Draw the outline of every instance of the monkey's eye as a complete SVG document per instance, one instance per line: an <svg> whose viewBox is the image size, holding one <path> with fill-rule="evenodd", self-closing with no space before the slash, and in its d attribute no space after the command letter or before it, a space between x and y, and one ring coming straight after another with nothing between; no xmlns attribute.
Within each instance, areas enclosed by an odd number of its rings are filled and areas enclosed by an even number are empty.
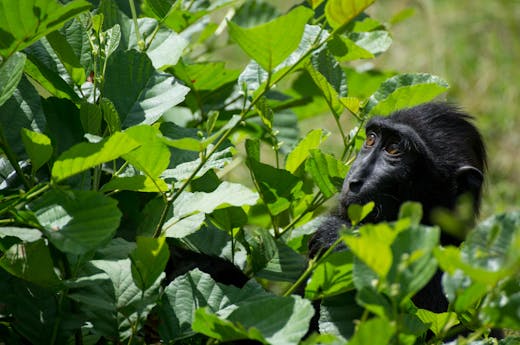
<svg viewBox="0 0 520 345"><path fill-rule="evenodd" d="M367 147L371 147L375 144L376 140L376 136L375 133L371 132L367 134L365 144Z"/></svg>
<svg viewBox="0 0 520 345"><path fill-rule="evenodd" d="M389 154L392 155L396 155L400 153L401 151L398 143L391 143L385 147L385 151Z"/></svg>

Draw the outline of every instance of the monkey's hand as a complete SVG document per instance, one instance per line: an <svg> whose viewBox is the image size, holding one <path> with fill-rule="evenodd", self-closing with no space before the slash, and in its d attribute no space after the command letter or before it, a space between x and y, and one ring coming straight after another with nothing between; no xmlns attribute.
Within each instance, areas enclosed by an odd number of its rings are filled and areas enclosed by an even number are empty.
<svg viewBox="0 0 520 345"><path fill-rule="evenodd" d="M311 259L316 256L322 254L336 242L339 237L339 231L345 227L350 227L350 223L346 220L337 216L333 215L324 219L324 220L320 225L318 229L310 239L308 244L309 252L308 254ZM343 250L347 247L342 243L336 246L336 250Z"/></svg>

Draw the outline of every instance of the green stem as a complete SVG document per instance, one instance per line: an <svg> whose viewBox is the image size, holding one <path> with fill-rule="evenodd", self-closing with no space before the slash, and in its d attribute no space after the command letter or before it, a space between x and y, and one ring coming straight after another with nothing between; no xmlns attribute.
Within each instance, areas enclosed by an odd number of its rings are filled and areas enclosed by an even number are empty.
<svg viewBox="0 0 520 345"><path fill-rule="evenodd" d="M299 277L297 281L286 290L283 295L285 297L291 295L310 275L316 267L320 264L333 252L335 247L342 242L342 238L338 238L325 252L324 254L320 256L320 253L317 254L316 259L312 259L310 260L307 268L303 274Z"/></svg>
<svg viewBox="0 0 520 345"><path fill-rule="evenodd" d="M132 0L128 0L129 2L135 29L136 37L140 51L144 51L145 47L144 41L142 39L141 34L140 34L137 20L137 16L134 1Z"/></svg>

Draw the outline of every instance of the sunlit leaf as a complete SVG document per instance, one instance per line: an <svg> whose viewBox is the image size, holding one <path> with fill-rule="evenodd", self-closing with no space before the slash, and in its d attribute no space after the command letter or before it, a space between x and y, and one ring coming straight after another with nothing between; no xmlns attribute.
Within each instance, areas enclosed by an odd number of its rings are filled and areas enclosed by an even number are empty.
<svg viewBox="0 0 520 345"><path fill-rule="evenodd" d="M416 74L401 74L393 77L385 81L373 95L369 99L363 111L368 114L387 115L397 110L410 107L432 100L437 96L447 91L448 87L447 82L436 76L422 73Z"/></svg>
<svg viewBox="0 0 520 345"><path fill-rule="evenodd" d="M0 107L8 99L10 98L15 91L17 86L20 81L23 74L24 67L26 60L26 55L19 53L12 56L0 65Z"/></svg>
<svg viewBox="0 0 520 345"><path fill-rule="evenodd" d="M32 170L34 174L37 170L41 167L51 158L53 150L50 139L46 135L42 133L34 132L24 128L22 128L21 134L23 142L32 164Z"/></svg>
<svg viewBox="0 0 520 345"><path fill-rule="evenodd" d="M300 166L309 156L312 149L317 149L320 145L329 135L329 133L325 133L322 129L314 129L308 133L288 155L287 155L285 167L289 172L294 173Z"/></svg>
<svg viewBox="0 0 520 345"><path fill-rule="evenodd" d="M120 221L121 213L117 207L117 202L113 199L107 197L100 193L92 191L65 191L51 190L29 206L42 226L48 239L58 248L62 251L77 254L81 254L95 249L109 241L115 233Z"/></svg>
<svg viewBox="0 0 520 345"><path fill-rule="evenodd" d="M301 6L294 9L286 15L280 17L268 23L251 28L243 28L232 22L228 22L230 36L239 44L242 49L266 71L271 71L291 54L299 45L305 25L312 15L312 11ZM283 31L283 35L279 34Z"/></svg>
<svg viewBox="0 0 520 345"><path fill-rule="evenodd" d="M130 257L132 264L131 270L134 283L143 291L151 287L164 270L170 256L165 237L158 238L144 237L137 237L137 247L130 253Z"/></svg>
<svg viewBox="0 0 520 345"><path fill-rule="evenodd" d="M5 56L11 55L14 51L21 50L35 42L42 37L58 28L78 14L87 10L92 6L87 0L77 0L63 5L54 0L26 0L22 1L0 0L0 55Z"/></svg>
<svg viewBox="0 0 520 345"><path fill-rule="evenodd" d="M81 143L74 146L59 156L52 168L52 177L59 181L98 165L115 159L137 148L141 145L133 139L128 134L117 132L107 139L97 143Z"/></svg>
<svg viewBox="0 0 520 345"><path fill-rule="evenodd" d="M328 0L325 8L325 12L328 23L335 29L338 29L349 23L350 21L372 4L376 0Z"/></svg>

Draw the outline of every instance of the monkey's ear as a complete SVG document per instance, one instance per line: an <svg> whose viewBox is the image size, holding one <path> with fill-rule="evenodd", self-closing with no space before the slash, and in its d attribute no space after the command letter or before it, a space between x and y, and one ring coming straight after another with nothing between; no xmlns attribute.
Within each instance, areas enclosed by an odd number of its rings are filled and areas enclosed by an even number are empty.
<svg viewBox="0 0 520 345"><path fill-rule="evenodd" d="M477 203L480 198L480 193L484 177L482 171L472 166L467 165L460 167L456 170L457 193L459 195L469 192L473 195L474 198Z"/></svg>

